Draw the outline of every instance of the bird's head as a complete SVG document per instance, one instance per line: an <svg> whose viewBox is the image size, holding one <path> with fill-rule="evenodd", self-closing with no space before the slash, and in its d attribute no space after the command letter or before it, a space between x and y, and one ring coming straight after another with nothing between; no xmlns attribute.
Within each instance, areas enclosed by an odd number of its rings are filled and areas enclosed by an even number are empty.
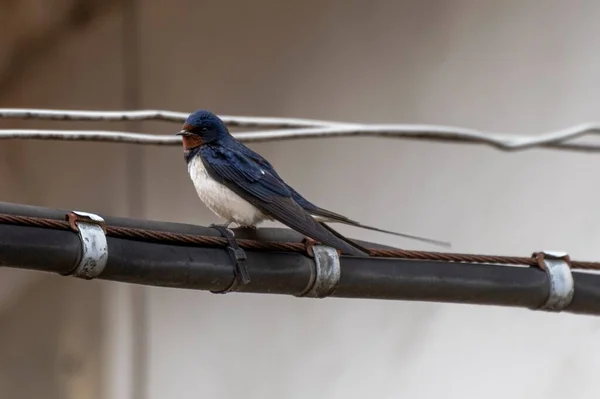
<svg viewBox="0 0 600 399"><path fill-rule="evenodd" d="M188 116L181 131L176 134L181 135L183 139L183 146L185 151L189 151L202 145L213 142L230 134L225 124L221 119L211 112L206 110L197 110Z"/></svg>

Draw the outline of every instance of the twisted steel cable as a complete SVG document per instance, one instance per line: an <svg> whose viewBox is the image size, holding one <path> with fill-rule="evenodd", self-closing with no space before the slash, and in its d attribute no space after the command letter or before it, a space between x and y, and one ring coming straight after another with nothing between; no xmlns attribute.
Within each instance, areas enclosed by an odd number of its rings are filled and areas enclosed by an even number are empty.
<svg viewBox="0 0 600 399"><path fill-rule="evenodd" d="M492 264L537 266L537 260L532 257L524 257L472 254L467 254L396 249L369 248L371 257L398 258L414 260ZM225 238L199 235L167 232L137 228L114 226L105 226L106 232L108 236L161 243L177 243L191 245L227 247L228 243ZM43 218L0 214L0 223L34 227L38 227L65 230L71 230L69 223L65 221ZM306 253L307 249L306 245L301 243L285 242L263 241L244 239L237 239L238 244L242 248L251 250L268 251L283 251L301 253ZM600 262L570 261L571 269L600 270Z"/></svg>

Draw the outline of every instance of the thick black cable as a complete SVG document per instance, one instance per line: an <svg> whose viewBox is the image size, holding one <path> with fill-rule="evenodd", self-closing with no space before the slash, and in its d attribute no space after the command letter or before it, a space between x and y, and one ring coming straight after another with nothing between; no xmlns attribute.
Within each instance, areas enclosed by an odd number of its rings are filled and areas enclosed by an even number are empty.
<svg viewBox="0 0 600 399"><path fill-rule="evenodd" d="M360 258L341 256L341 277L332 297L445 302L518 307L536 309L545 303L549 292L547 275L538 268L382 258ZM146 285L216 291L226 290L234 274L234 269L226 249L152 243L120 238L108 237L108 262L99 279ZM78 235L69 231L0 224L0 266L34 270L63 274L73 270L79 261L80 246ZM252 251L247 250L247 267L252 276L252 282L238 287L239 292L296 295L303 293L312 280L314 267L313 258L297 253ZM583 272L573 272L575 283L575 296L565 312L588 314L600 314L600 275Z"/></svg>

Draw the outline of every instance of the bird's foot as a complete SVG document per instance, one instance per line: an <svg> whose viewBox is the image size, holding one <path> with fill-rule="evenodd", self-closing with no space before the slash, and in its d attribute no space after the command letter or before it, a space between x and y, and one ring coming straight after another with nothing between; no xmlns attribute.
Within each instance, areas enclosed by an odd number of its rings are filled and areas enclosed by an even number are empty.
<svg viewBox="0 0 600 399"><path fill-rule="evenodd" d="M231 221L227 221L227 222L220 224L210 224L209 227L219 229L217 228L221 228L228 229L229 231L229 227L233 222Z"/></svg>
<svg viewBox="0 0 600 399"><path fill-rule="evenodd" d="M232 222L229 222L223 225L211 224L209 227L216 229L227 241L228 245L227 249L235 265L235 278L240 277L243 284L248 284L251 280L246 264L246 255L243 249L239 247L234 234L228 227Z"/></svg>
<svg viewBox="0 0 600 399"><path fill-rule="evenodd" d="M221 235L229 241L229 236L230 238L235 240L235 234L232 229L228 228L233 222L231 221L227 221L227 222L219 224L215 223L209 225L208 227L216 230L220 232Z"/></svg>

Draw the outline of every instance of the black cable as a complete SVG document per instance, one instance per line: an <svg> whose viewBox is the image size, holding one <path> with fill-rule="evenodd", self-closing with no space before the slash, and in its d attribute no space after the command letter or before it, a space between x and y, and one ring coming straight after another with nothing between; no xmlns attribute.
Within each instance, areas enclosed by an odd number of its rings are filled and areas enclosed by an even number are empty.
<svg viewBox="0 0 600 399"><path fill-rule="evenodd" d="M549 293L547 276L544 271L534 267L522 267L381 258L360 258L341 256L341 278L333 293L334 297L446 302L517 307L536 309L545 303ZM234 275L234 269L226 249L150 243L127 239L108 237L108 262L99 279L147 285L215 291L226 290ZM78 264L80 250L79 237L73 232L34 227L0 224L0 266L67 274ZM313 278L314 263L310 257L298 253L266 252L247 250L247 266L252 278L251 283L237 287L240 292L298 295L304 292ZM600 275L582 272L573 272L575 283L575 295L566 312L600 315Z"/></svg>

